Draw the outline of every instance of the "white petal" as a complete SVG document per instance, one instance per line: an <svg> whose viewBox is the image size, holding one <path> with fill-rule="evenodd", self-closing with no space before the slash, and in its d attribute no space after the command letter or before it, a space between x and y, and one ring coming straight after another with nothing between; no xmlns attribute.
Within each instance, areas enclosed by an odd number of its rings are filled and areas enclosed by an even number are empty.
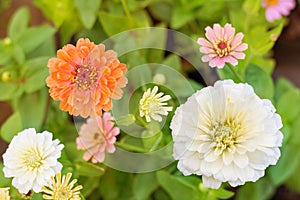
<svg viewBox="0 0 300 200"><path fill-rule="evenodd" d="M221 185L221 182L217 180L210 176L211 177L203 176L202 175L202 180L205 187L214 189L218 189Z"/></svg>

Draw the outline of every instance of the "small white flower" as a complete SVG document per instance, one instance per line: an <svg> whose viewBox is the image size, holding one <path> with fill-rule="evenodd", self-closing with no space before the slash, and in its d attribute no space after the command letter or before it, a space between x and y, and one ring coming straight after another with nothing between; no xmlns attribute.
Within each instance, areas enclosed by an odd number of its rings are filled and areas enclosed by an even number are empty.
<svg viewBox="0 0 300 200"><path fill-rule="evenodd" d="M20 193L28 193L32 188L34 192L40 192L42 187L49 181L51 180L51 176L55 176L55 174L61 171L62 165L57 160L61 155L61 151L64 147L63 144L59 144L59 139L52 141L52 133L46 131L37 134L34 128L30 128L24 130L14 137L5 153L3 155L3 160L4 166L3 170L5 177L13 177L12 185L18 189Z"/></svg>
<svg viewBox="0 0 300 200"><path fill-rule="evenodd" d="M10 200L9 191L10 188L0 188L0 200Z"/></svg>
<svg viewBox="0 0 300 200"><path fill-rule="evenodd" d="M178 161L178 169L185 175L195 174L202 175L203 184L207 187L212 188L219 188L222 182L228 182L233 187L244 184L249 181L256 182L260 177L264 176L265 170L269 165L275 165L280 156L280 151L278 147L281 146L283 135L279 130L282 126L282 122L280 116L275 113L275 108L269 100L261 99L254 93L253 89L250 85L241 83L237 84L230 80L217 81L213 87L209 86L197 92L188 99L186 103L177 108L171 123L172 134L174 142L174 149L173 156Z"/></svg>
<svg viewBox="0 0 300 200"><path fill-rule="evenodd" d="M165 95L161 92L157 94L158 90L158 86L154 86L153 90L151 92L151 88L148 88L146 92L145 91L140 101L139 111L141 117L145 116L147 122L151 122L151 118L157 121L162 121L162 117L159 115L168 115L168 111L172 111L172 107L170 106L164 106L168 104L164 101L167 101L171 99L171 95Z"/></svg>

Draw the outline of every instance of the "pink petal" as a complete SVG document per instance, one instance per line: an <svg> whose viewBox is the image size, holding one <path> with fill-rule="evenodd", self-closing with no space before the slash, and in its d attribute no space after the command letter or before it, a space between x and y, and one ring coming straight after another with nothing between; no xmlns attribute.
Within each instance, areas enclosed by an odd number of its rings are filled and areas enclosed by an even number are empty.
<svg viewBox="0 0 300 200"><path fill-rule="evenodd" d="M201 46L213 48L213 45L205 39L203 38L198 38L197 43L201 45Z"/></svg>
<svg viewBox="0 0 300 200"><path fill-rule="evenodd" d="M92 154L87 151L87 152L84 153L83 158L86 162L87 161L92 157Z"/></svg>
<svg viewBox="0 0 300 200"><path fill-rule="evenodd" d="M116 136L120 133L120 129L117 127L113 128L110 132L110 134L114 135L112 136Z"/></svg>
<svg viewBox="0 0 300 200"><path fill-rule="evenodd" d="M238 61L234 58L231 56L226 56L224 59L224 61L233 65L234 66L236 66L238 63Z"/></svg>
<svg viewBox="0 0 300 200"><path fill-rule="evenodd" d="M233 56L238 59L244 59L245 58L245 54L240 52L234 52L234 51L229 54L232 56Z"/></svg>
<svg viewBox="0 0 300 200"><path fill-rule="evenodd" d="M223 29L220 25L221 24L214 24L213 27L213 29L217 39L222 39L223 38L223 34L224 30Z"/></svg>
<svg viewBox="0 0 300 200"><path fill-rule="evenodd" d="M202 56L201 60L204 62L208 62L212 59L209 55L205 55L203 56Z"/></svg>
<svg viewBox="0 0 300 200"><path fill-rule="evenodd" d="M266 17L267 21L272 22L276 20L281 18L281 16L279 12L275 9L271 7L272 8L268 8L266 11Z"/></svg>
<svg viewBox="0 0 300 200"><path fill-rule="evenodd" d="M240 45L244 36L244 34L240 32L239 34L238 32L234 38L231 43L232 49L233 49L239 45Z"/></svg>
<svg viewBox="0 0 300 200"><path fill-rule="evenodd" d="M248 44L244 43L242 43L242 44L231 50L234 51L243 51L247 49L248 49Z"/></svg>
<svg viewBox="0 0 300 200"><path fill-rule="evenodd" d="M216 39L215 34L211 27L207 26L205 29L206 33L205 34L208 40L212 42L214 42Z"/></svg>
<svg viewBox="0 0 300 200"><path fill-rule="evenodd" d="M235 33L235 28L232 27L232 25L227 23L226 25L225 23L224 30L224 38L227 40L229 40L233 38Z"/></svg>
<svg viewBox="0 0 300 200"><path fill-rule="evenodd" d="M116 149L114 145L107 145L106 149L108 153L114 153Z"/></svg>
<svg viewBox="0 0 300 200"><path fill-rule="evenodd" d="M210 48L206 47L200 47L200 52L203 53L207 54L215 52L214 51L214 50Z"/></svg>
<svg viewBox="0 0 300 200"><path fill-rule="evenodd" d="M213 59L209 62L210 67L211 66L212 67L223 68L225 64L224 58L221 58L217 57Z"/></svg>

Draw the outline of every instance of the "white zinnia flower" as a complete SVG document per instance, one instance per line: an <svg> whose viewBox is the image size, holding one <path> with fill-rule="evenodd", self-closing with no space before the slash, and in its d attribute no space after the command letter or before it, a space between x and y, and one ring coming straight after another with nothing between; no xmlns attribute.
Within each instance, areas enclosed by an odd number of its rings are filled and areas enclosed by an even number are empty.
<svg viewBox="0 0 300 200"><path fill-rule="evenodd" d="M161 92L157 94L158 90L158 86L154 86L153 90L151 92L151 88L148 88L146 92L145 91L140 101L139 111L141 117L145 116L146 117L146 121L149 122L151 121L151 118L157 121L162 121L162 117L159 115L168 115L168 111L172 111L172 107L170 106L164 106L168 104L164 101L167 101L171 99L171 95L165 95Z"/></svg>
<svg viewBox="0 0 300 200"><path fill-rule="evenodd" d="M174 151L173 156L178 161L178 169L185 175L195 174L202 175L202 179L205 186L211 188L219 188L222 182L227 182L234 187L243 184L248 181L254 182L264 175L266 168L270 165L275 165L280 156L280 151L278 147L281 146L283 135L279 130L282 126L282 122L280 116L275 113L275 109L270 101L265 99L261 99L254 93L253 89L250 85L241 83L236 85L232 80L227 80L223 81L217 81L214 86L207 87L197 92L188 99L186 103L177 108L171 123L172 134L174 142Z"/></svg>
<svg viewBox="0 0 300 200"><path fill-rule="evenodd" d="M55 176L55 174L61 171L62 165L57 160L61 155L61 151L64 147L63 144L59 144L59 139L52 141L52 133L46 131L37 134L34 128L30 128L24 130L14 137L9 145L8 149L6 151L3 155L3 160L4 166L3 170L5 177L13 177L12 185L18 189L20 193L28 193L32 188L34 192L40 192L42 187L51 180L51 176Z"/></svg>

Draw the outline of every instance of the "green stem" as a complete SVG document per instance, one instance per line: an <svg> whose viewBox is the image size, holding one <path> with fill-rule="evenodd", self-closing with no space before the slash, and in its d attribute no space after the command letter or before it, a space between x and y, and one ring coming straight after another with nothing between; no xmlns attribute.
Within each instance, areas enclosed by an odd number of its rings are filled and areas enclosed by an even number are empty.
<svg viewBox="0 0 300 200"><path fill-rule="evenodd" d="M244 82L244 81L240 74L238 73L237 72L232 65L229 64L227 65L232 72L238 80L240 82Z"/></svg>
<svg viewBox="0 0 300 200"><path fill-rule="evenodd" d="M127 17L131 18L132 17L127 6L126 1L127 0L121 0L122 6Z"/></svg>
<svg viewBox="0 0 300 200"><path fill-rule="evenodd" d="M144 149L139 147L124 143L116 142L114 144L119 147L129 151L132 151L140 153L146 153L148 152Z"/></svg>

